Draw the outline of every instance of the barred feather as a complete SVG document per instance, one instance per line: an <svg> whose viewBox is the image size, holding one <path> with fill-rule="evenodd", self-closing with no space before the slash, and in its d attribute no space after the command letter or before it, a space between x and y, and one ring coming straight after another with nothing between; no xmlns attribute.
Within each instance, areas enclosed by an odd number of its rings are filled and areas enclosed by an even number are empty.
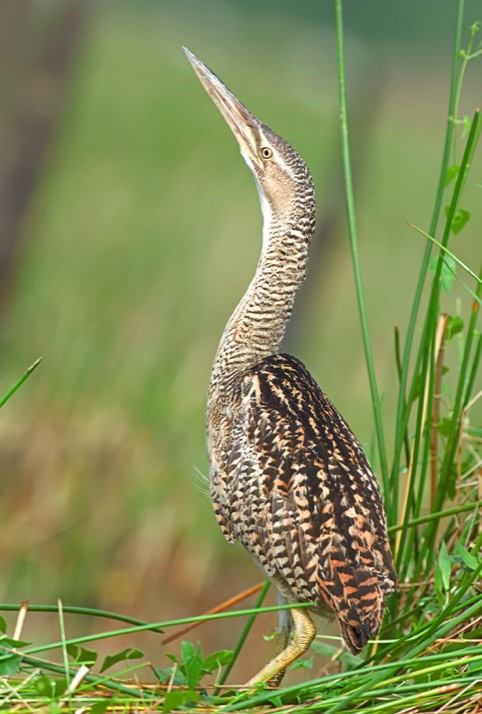
<svg viewBox="0 0 482 714"><path fill-rule="evenodd" d="M344 420L299 360L284 354L275 354L266 358L243 374L224 417L223 431L227 434L220 462L212 475L211 492L216 515L228 541L238 540L250 552L288 600L312 603L314 611L323 614L328 608L337 616L345 642L352 652L357 652L379 631L387 595L394 590L397 582L389 547L382 499L378 484L360 445Z"/></svg>

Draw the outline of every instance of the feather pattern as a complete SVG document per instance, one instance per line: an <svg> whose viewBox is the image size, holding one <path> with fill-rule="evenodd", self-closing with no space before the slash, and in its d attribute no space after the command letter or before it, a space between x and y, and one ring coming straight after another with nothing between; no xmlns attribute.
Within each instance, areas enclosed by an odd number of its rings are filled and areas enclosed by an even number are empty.
<svg viewBox="0 0 482 714"><path fill-rule="evenodd" d="M211 491L216 516L228 541L238 540L251 554L288 600L312 603L314 612L333 611L350 650L357 653L380 628L387 595L396 588L396 578L388 543L382 497L375 477L362 449L349 427L300 361L286 354L273 354L247 370L233 392L229 408L224 407L224 432L229 435L212 476Z"/></svg>

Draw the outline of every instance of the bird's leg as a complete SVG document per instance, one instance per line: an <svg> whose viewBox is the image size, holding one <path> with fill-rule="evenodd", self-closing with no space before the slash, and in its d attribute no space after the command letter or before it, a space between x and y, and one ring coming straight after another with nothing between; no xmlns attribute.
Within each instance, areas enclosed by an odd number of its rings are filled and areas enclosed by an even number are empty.
<svg viewBox="0 0 482 714"><path fill-rule="evenodd" d="M293 627L293 621L290 610L286 609L278 610L278 631L276 641L276 645L275 656L279 655L287 648ZM268 686L275 687L279 686L286 672L286 668L279 671L275 676L270 678L266 683ZM278 606L285 606L287 603L287 599L277 590L277 602Z"/></svg>
<svg viewBox="0 0 482 714"><path fill-rule="evenodd" d="M293 635L291 639L282 651L277 655L256 675L248 681L247 685L250 686L262 683L277 685L281 680L287 667L299 657L308 649L316 634L316 627L308 612L304 609L292 609L291 614L293 621Z"/></svg>

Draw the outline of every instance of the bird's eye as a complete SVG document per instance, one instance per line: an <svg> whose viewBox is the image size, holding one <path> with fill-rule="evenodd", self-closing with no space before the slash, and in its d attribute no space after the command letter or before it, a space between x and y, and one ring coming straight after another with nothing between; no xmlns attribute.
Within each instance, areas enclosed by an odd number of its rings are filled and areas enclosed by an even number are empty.
<svg viewBox="0 0 482 714"><path fill-rule="evenodd" d="M261 157L266 160L272 158L273 154L272 150L268 147L262 147L260 153L261 153Z"/></svg>

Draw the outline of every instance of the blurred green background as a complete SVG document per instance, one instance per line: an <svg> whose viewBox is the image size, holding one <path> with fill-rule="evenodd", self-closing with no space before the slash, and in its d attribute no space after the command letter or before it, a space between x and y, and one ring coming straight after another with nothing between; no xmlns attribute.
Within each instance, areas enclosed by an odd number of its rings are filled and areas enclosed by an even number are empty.
<svg viewBox="0 0 482 714"><path fill-rule="evenodd" d="M316 180L320 220L308 277L287 336L286 349L303 359L371 454L374 430L355 299L341 185L337 119L336 56L331 3L216 0L117 0L96 3L14 2L2 7L26 12L1 77L4 111L0 126L4 170L0 167L2 258L0 386L3 392L37 356L44 357L40 368L1 413L0 584L1 600L75 604L114 609L153 621L196 614L260 580L260 575L238 547L228 547L218 530L206 495L203 414L211 361L225 322L251 278L260 246L261 216L252 179L229 132L180 51L184 44L206 62L256 115L289 140L305 158ZM409 220L427 230L436 189L446 120L455 8L452 1L424 2L387 3L370 1L345 3L348 87L355 183L367 304L388 440L392 438L396 380L393 353L393 326L404 332L424 241L406 225ZM474 165L463 203L473 216L454 244L457 254L477 271L480 252L482 169ZM481 64L469 65L460 114L471 114L481 101ZM206 645L232 647L241 622L210 627ZM459 284L445 300L451 313L466 309L468 295ZM32 616L26 639L52 627L52 621ZM466 29L477 18L478 2L468 2Z"/></svg>

